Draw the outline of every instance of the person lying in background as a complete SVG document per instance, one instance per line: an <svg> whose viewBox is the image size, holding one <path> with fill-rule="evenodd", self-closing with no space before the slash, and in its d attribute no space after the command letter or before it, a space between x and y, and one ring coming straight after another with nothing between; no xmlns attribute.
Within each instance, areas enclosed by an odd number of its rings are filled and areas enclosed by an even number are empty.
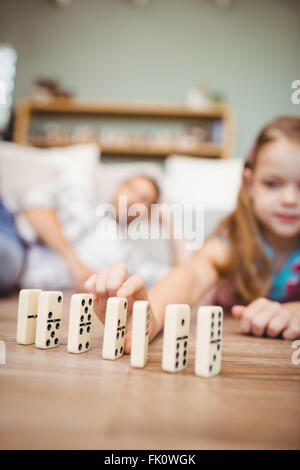
<svg viewBox="0 0 300 470"><path fill-rule="evenodd" d="M13 217L0 200L0 276L0 295L7 294L17 287L18 281L19 281L25 258L25 248L18 235Z"/></svg>
<svg viewBox="0 0 300 470"><path fill-rule="evenodd" d="M40 243L34 245L29 249L24 273L22 280L22 287L36 287L44 289L73 288L78 291L82 291L86 280L94 272L102 267L121 259L134 272L141 270L149 285L154 283L168 272L169 266L147 260L142 248L137 246L130 240L108 239L104 232L116 230L120 217L128 216L129 223L134 217L128 215L129 207L133 204L143 204L148 212L152 204L156 203L159 198L159 187L152 178L142 175L130 177L117 188L112 202L115 209L116 219L112 217L104 217L96 219L96 207L82 207L81 212L85 212L87 224L76 238L72 240L67 236L69 216L60 218L58 211L55 207L35 207L24 212L26 218L36 233ZM127 197L127 205L120 208L124 213L120 213L119 202L121 197ZM71 206L76 201L71 201L67 206Z"/></svg>
<svg viewBox="0 0 300 470"><path fill-rule="evenodd" d="M229 216L222 220L212 236L207 239L201 249L186 264L173 269L170 273L147 292L143 278L137 275L129 276L126 265L118 263L111 267L104 268L97 274L92 275L86 283L86 290L96 295L95 310L99 318L104 322L107 297L118 296L128 298L129 306L135 300L150 300L152 311L152 319L150 325L150 339L154 338L163 327L165 308L167 304L182 303L196 306L207 292L212 292L211 304L231 308L233 316L241 320L241 328L244 333L259 336L280 337L292 340L300 337L300 118L287 116L276 119L264 127L258 136L252 152L245 164L242 182L235 209ZM129 320L125 341L125 352L129 354L131 346L131 325Z"/></svg>

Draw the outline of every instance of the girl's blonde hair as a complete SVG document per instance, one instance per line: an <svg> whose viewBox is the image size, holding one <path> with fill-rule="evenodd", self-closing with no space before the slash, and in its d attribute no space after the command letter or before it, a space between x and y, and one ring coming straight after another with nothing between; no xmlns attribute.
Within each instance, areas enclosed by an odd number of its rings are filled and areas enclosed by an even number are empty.
<svg viewBox="0 0 300 470"><path fill-rule="evenodd" d="M230 279L235 289L236 301L243 303L248 303L258 297L267 295L270 288L271 280L271 268L270 263L259 238L260 225L254 213L250 199L243 179L239 192L235 209L231 214L220 222L214 233L226 235L230 241L231 253L231 258L228 267L220 275ZM282 116L272 121L261 130L247 159L244 168L249 168L254 171L258 158L259 152L264 145L279 139L286 139L300 144L300 118L289 116Z"/></svg>

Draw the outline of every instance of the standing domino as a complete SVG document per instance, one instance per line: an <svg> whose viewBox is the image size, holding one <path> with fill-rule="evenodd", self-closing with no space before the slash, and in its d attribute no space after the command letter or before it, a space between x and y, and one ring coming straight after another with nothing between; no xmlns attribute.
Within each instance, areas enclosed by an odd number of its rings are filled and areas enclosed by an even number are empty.
<svg viewBox="0 0 300 470"><path fill-rule="evenodd" d="M210 377L216 375L220 372L221 366L222 337L223 315L222 306L203 306L198 308L197 319L196 348L195 369L195 374L204 377Z"/></svg>
<svg viewBox="0 0 300 470"><path fill-rule="evenodd" d="M162 366L163 370L171 372L177 372L186 368L188 359L188 341L190 326L190 306L186 304L171 304L166 307L164 325L163 348L163 357Z"/></svg>
<svg viewBox="0 0 300 470"><path fill-rule="evenodd" d="M36 330L38 307L39 296L42 291L39 289L22 289L19 294L18 314L17 329L17 343L26 345L35 343Z"/></svg>
<svg viewBox="0 0 300 470"><path fill-rule="evenodd" d="M71 299L69 322L68 341L67 350L71 353L82 353L89 350L91 342L91 323L93 308L93 296L88 294L74 294Z"/></svg>
<svg viewBox="0 0 300 470"><path fill-rule="evenodd" d="M147 361L148 354L149 334L150 309L150 305L149 301L137 301L133 303L132 326L132 333L131 356L131 367L144 367Z"/></svg>
<svg viewBox="0 0 300 470"><path fill-rule="evenodd" d="M109 359L113 360L118 358L122 356L124 351L124 342L126 322L127 312L127 298L112 297L107 300L105 323L103 345L103 350L102 355L104 359Z"/></svg>
<svg viewBox="0 0 300 470"><path fill-rule="evenodd" d="M42 292L40 295L38 307L38 315L36 333L36 339L35 341L36 347L45 349L50 348L57 347L59 344L61 321L63 306L63 293L56 291L50 291L48 292Z"/></svg>

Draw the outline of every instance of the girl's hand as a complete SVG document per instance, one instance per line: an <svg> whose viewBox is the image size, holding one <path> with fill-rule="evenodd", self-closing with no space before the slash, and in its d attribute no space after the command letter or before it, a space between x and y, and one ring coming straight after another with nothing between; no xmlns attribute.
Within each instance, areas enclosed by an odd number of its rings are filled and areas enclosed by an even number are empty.
<svg viewBox="0 0 300 470"><path fill-rule="evenodd" d="M300 319L292 313L284 305L265 298L258 298L252 302L247 306L236 305L232 307L232 313L235 318L241 319L241 328L244 333L248 334L252 334L256 336L262 336L265 334L270 337L274 338L280 335L285 339L293 340L300 337Z"/></svg>
<svg viewBox="0 0 300 470"><path fill-rule="evenodd" d="M103 324L105 323L106 304L109 297L125 297L128 301L128 311L124 349L125 354L129 354L131 349L131 337L132 317L131 317L133 302L137 300L148 300L148 296L146 286L144 281L140 276L136 275L129 276L126 265L122 263L117 263L110 267L105 267L100 270L98 274L94 274L85 282L85 287L87 291L94 294L95 298L94 308L96 314ZM151 311L150 313L150 339L151 337Z"/></svg>

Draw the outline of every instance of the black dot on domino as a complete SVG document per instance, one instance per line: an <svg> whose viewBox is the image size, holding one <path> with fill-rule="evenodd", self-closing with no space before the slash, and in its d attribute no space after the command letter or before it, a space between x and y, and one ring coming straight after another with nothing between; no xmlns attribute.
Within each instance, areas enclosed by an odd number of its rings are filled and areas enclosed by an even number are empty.
<svg viewBox="0 0 300 470"><path fill-rule="evenodd" d="M123 347L120 348L120 352L122 355L123 351Z"/></svg>
<svg viewBox="0 0 300 470"><path fill-rule="evenodd" d="M177 352L176 354L176 358L177 360L179 356L179 352Z"/></svg>
<svg viewBox="0 0 300 470"><path fill-rule="evenodd" d="M179 349L180 344L178 343L177 342L176 349Z"/></svg>
<svg viewBox="0 0 300 470"><path fill-rule="evenodd" d="M56 329L59 329L60 325L59 323L55 323L57 324L55 325Z"/></svg>
<svg viewBox="0 0 300 470"><path fill-rule="evenodd" d="M89 342L86 342L86 343L87 344L85 345L87 350L89 347Z"/></svg>
<svg viewBox="0 0 300 470"><path fill-rule="evenodd" d="M219 337L221 333L219 329L218 332Z"/></svg>
<svg viewBox="0 0 300 470"><path fill-rule="evenodd" d="M187 354L187 350L184 350L184 358Z"/></svg>
<svg viewBox="0 0 300 470"><path fill-rule="evenodd" d="M118 326L120 326L120 318L118 321Z"/></svg>
<svg viewBox="0 0 300 470"><path fill-rule="evenodd" d="M219 352L220 348L220 344L217 345L217 349Z"/></svg>
<svg viewBox="0 0 300 470"><path fill-rule="evenodd" d="M80 320L82 322L84 322L84 315L81 315Z"/></svg>
<svg viewBox="0 0 300 470"><path fill-rule="evenodd" d="M52 331L51 334L52 339L55 335L55 331Z"/></svg>
<svg viewBox="0 0 300 470"><path fill-rule="evenodd" d="M211 327L213 330L214 326L214 322L211 323Z"/></svg>
<svg viewBox="0 0 300 470"><path fill-rule="evenodd" d="M57 346L58 342L58 338L55 338L54 342Z"/></svg>
<svg viewBox="0 0 300 470"><path fill-rule="evenodd" d="M218 322L218 326L220 329L221 325L221 321Z"/></svg>
<svg viewBox="0 0 300 470"><path fill-rule="evenodd" d="M181 321L181 325L183 326L185 322L185 320L183 318Z"/></svg>
<svg viewBox="0 0 300 470"><path fill-rule="evenodd" d="M49 332L51 329L51 324L48 324L47 328Z"/></svg>
<svg viewBox="0 0 300 470"><path fill-rule="evenodd" d="M90 326L87 327L87 331L89 334L90 330Z"/></svg>
<svg viewBox="0 0 300 470"><path fill-rule="evenodd" d="M58 298L58 299L59 304L62 300L62 297L60 295Z"/></svg>
<svg viewBox="0 0 300 470"><path fill-rule="evenodd" d="M221 317L221 313L220 311L218 316L219 316L220 319Z"/></svg>
<svg viewBox="0 0 300 470"><path fill-rule="evenodd" d="M214 319L214 313L212 313L212 319Z"/></svg>
<svg viewBox="0 0 300 470"><path fill-rule="evenodd" d="M116 339L119 339L119 332L117 332Z"/></svg>
<svg viewBox="0 0 300 470"><path fill-rule="evenodd" d="M49 346L50 345L50 341L49 338L46 342L46 346Z"/></svg>
<svg viewBox="0 0 300 470"><path fill-rule="evenodd" d="M83 350L82 349L82 344L80 343L78 347L79 351Z"/></svg>
<svg viewBox="0 0 300 470"><path fill-rule="evenodd" d="M115 351L115 355L116 357L118 353L118 349L116 349Z"/></svg>
<svg viewBox="0 0 300 470"><path fill-rule="evenodd" d="M186 364L186 359L184 359L183 362L183 366L187 365Z"/></svg>
<svg viewBox="0 0 300 470"><path fill-rule="evenodd" d="M122 332L122 337L124 337L124 329Z"/></svg>
<svg viewBox="0 0 300 470"><path fill-rule="evenodd" d="M211 337L213 337L213 330L211 333Z"/></svg>
<svg viewBox="0 0 300 470"><path fill-rule="evenodd" d="M214 355L213 358L214 362L216 359L216 355Z"/></svg>
<svg viewBox="0 0 300 470"><path fill-rule="evenodd" d="M83 307L85 304L85 300L83 298L81 304Z"/></svg>
<svg viewBox="0 0 300 470"><path fill-rule="evenodd" d="M83 328L80 328L80 335L84 334L83 333Z"/></svg>
<svg viewBox="0 0 300 470"><path fill-rule="evenodd" d="M178 364L178 360L175 365L176 368L178 368L179 362Z"/></svg>
<svg viewBox="0 0 300 470"><path fill-rule="evenodd" d="M92 320L91 319L91 314L89 314L88 317L88 321Z"/></svg>
<svg viewBox="0 0 300 470"><path fill-rule="evenodd" d="M209 370L211 373L212 369L212 365L210 365Z"/></svg>
<svg viewBox="0 0 300 470"><path fill-rule="evenodd" d="M90 297L89 301L89 305L92 305L92 299Z"/></svg>
<svg viewBox="0 0 300 470"><path fill-rule="evenodd" d="M127 302L125 302L124 305L124 309L128 308L127 307Z"/></svg>
<svg viewBox="0 0 300 470"><path fill-rule="evenodd" d="M88 307L85 307L85 313L88 313Z"/></svg>
<svg viewBox="0 0 300 470"><path fill-rule="evenodd" d="M48 318L51 319L52 317L52 312L49 312L48 314Z"/></svg>
<svg viewBox="0 0 300 470"><path fill-rule="evenodd" d="M184 348L188 347L187 346L187 341L185 341L184 344Z"/></svg>

